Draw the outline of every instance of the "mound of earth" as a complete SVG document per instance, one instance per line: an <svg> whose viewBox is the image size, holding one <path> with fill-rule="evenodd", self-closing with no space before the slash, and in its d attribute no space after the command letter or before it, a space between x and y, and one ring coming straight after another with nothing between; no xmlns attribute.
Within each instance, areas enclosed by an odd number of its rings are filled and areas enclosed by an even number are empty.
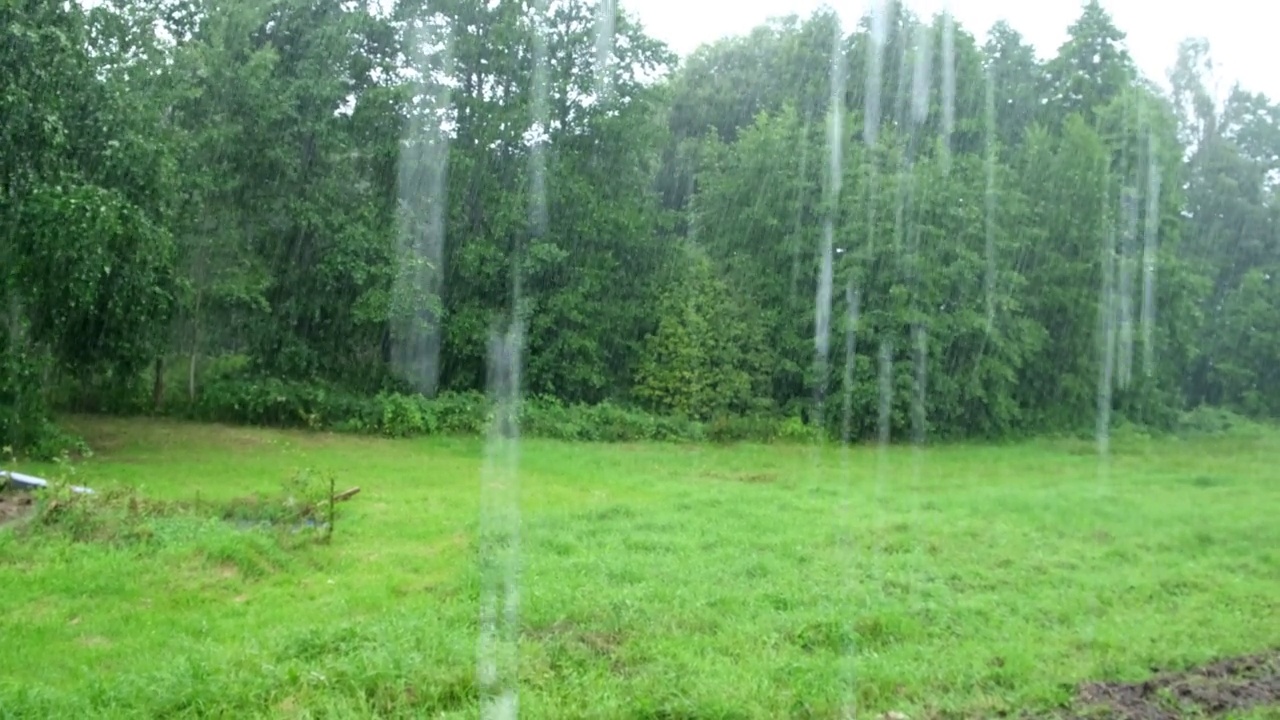
<svg viewBox="0 0 1280 720"><path fill-rule="evenodd" d="M29 492L13 491L7 492L0 490L0 526L26 516L33 512L35 508L33 496Z"/></svg>
<svg viewBox="0 0 1280 720"><path fill-rule="evenodd" d="M1078 705L1088 711L1078 718L1112 718L1116 720L1178 720L1189 717L1211 717L1255 707L1280 704L1280 649L1260 654L1222 660L1191 670L1174 673L1163 673L1140 683L1089 683L1080 687Z"/></svg>

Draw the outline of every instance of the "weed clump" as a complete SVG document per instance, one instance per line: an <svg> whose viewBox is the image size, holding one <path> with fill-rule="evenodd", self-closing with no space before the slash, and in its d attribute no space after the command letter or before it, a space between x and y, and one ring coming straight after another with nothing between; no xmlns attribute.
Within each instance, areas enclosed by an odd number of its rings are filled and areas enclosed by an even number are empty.
<svg viewBox="0 0 1280 720"><path fill-rule="evenodd" d="M89 492L78 492L65 482L55 480L45 489L23 493L32 510L29 519L17 530L23 537L55 536L74 543L94 543L112 545L166 544L200 534L202 530L220 526L240 531L265 531L292 538L290 543L326 541L331 538L337 511L333 479L304 471L295 474L276 491L218 502L197 499L190 501L164 500L148 497L135 487L123 485L108 485Z"/></svg>

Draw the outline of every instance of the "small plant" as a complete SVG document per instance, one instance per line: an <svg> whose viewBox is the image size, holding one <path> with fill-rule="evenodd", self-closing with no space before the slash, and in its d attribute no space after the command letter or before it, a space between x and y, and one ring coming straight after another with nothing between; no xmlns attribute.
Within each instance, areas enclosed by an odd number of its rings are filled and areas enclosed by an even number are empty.
<svg viewBox="0 0 1280 720"><path fill-rule="evenodd" d="M90 493L76 492L66 480L74 474L74 467L67 464L59 480L51 482L49 487L35 492L35 511L32 522L26 525L25 532L55 534L74 542L91 542L111 544L143 544L172 535L175 526L193 526L210 523L228 523L237 529L281 531L282 536L329 541L332 537L338 503L354 494L358 489L337 493L335 477L306 470L297 472L275 493L262 493L222 503L162 501L146 497L136 488L123 485L106 485Z"/></svg>
<svg viewBox="0 0 1280 720"><path fill-rule="evenodd" d="M805 424L801 417L791 416L782 421L778 426L777 431L778 438L784 442L801 443L812 443L818 438L819 432L814 428Z"/></svg>
<svg viewBox="0 0 1280 720"><path fill-rule="evenodd" d="M326 539L331 538L336 514L336 505L339 500L336 491L336 480L332 475L322 474L309 470L300 470L284 483L280 492L274 495L258 494L234 500L224 505L221 511L221 519L245 526L277 527L294 532L323 532Z"/></svg>
<svg viewBox="0 0 1280 720"><path fill-rule="evenodd" d="M47 489L36 491L36 510L33 522L26 526L28 533L42 532L60 535L74 542L96 542L112 544L129 544L149 541L154 535L153 522L156 518L181 514L182 508L178 505L145 498L134 488L118 485L104 487L92 493L75 492L65 478L50 483Z"/></svg>

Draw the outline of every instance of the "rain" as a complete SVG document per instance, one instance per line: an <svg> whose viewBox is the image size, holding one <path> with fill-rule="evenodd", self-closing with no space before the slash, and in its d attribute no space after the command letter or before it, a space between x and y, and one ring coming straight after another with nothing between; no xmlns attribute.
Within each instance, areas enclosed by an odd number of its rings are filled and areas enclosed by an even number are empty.
<svg viewBox="0 0 1280 720"><path fill-rule="evenodd" d="M1279 498L1267 464L1280 442L1280 89L1263 69L1262 20L1207 18L1186 38L1167 17L1136 23L1132 0L1049 3L1040 19L981 0L871 0L847 7L772 0L724 6L619 0L92 2L0 5L0 628L0 707L15 717L278 717L687 718L1174 717L1165 696L1177 694L1188 717L1280 709Z"/></svg>

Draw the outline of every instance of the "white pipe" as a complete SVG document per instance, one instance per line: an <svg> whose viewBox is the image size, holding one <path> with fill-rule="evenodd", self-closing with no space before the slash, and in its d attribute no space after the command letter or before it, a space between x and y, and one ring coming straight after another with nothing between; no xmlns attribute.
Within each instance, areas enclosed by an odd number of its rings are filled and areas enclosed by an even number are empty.
<svg viewBox="0 0 1280 720"><path fill-rule="evenodd" d="M47 480L37 477L15 472L0 470L0 479L8 479L9 483L16 485L20 489L29 490L38 489L46 489L50 486ZM80 486L69 486L70 491L78 493L86 493L90 494L94 492L92 489ZM0 483L1 487L5 483Z"/></svg>

